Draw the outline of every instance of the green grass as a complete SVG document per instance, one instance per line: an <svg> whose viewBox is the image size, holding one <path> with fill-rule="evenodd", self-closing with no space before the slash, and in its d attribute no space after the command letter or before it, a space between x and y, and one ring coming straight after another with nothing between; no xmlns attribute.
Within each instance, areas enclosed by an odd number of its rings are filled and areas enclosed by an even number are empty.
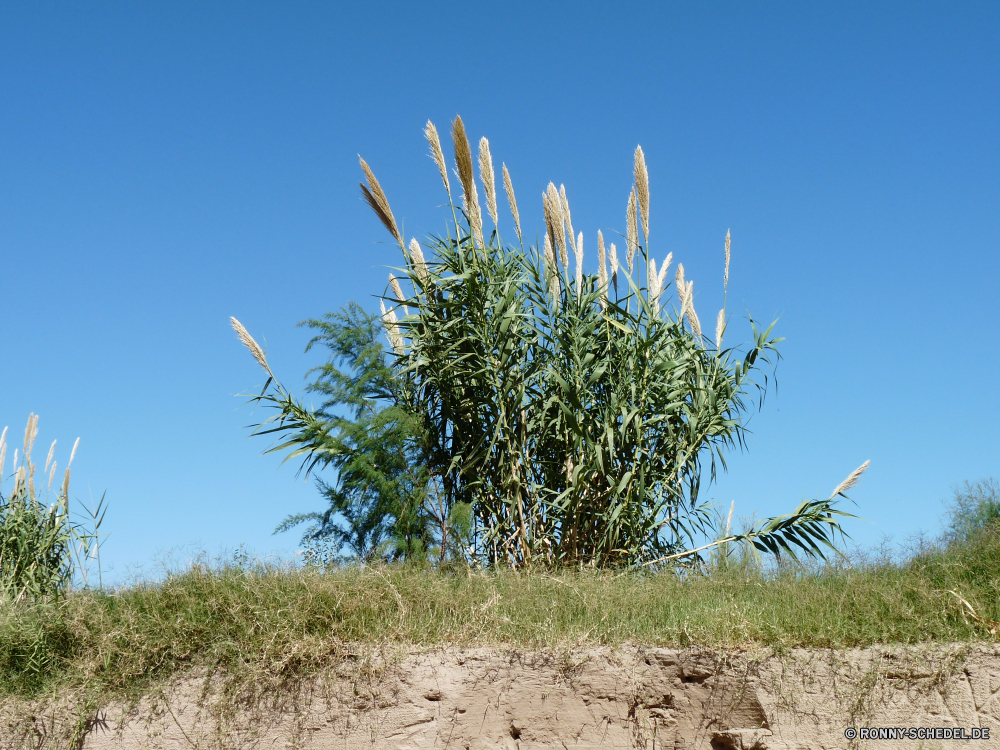
<svg viewBox="0 0 1000 750"><path fill-rule="evenodd" d="M135 585L112 592L79 591L58 602L12 605L0 611L0 694L27 697L60 688L80 689L96 696L128 695L181 671L199 668L262 684L302 677L370 649L400 646L493 646L522 649L637 643L660 646L767 647L847 647L873 644L990 640L987 620L1000 620L1000 527L995 526L968 541L925 552L900 565L875 561L811 569L790 568L766 574L745 565L703 574L552 571L485 573L389 566L351 567L328 571L256 565L196 565L161 582ZM982 621L965 615L949 589L966 598Z"/></svg>

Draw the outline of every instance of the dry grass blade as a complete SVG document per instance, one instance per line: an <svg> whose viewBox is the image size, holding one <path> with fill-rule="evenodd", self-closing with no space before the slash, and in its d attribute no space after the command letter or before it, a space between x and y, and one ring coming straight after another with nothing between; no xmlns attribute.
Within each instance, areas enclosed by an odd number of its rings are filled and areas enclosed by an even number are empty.
<svg viewBox="0 0 1000 750"><path fill-rule="evenodd" d="M479 148L479 162L481 178L484 186L488 211L495 225L498 226L498 215L493 165L488 140L484 137L480 139Z"/></svg>
<svg viewBox="0 0 1000 750"><path fill-rule="evenodd" d="M643 234L648 245L649 203L649 190L648 173L643 152L640 145L635 152L634 177L639 207L641 214L643 229Z"/></svg>
<svg viewBox="0 0 1000 750"><path fill-rule="evenodd" d="M505 191L507 195L510 207L515 223L516 230L519 241L522 241L521 227L519 219L519 215L514 191L509 173L504 162L502 166L504 185Z"/></svg>
<svg viewBox="0 0 1000 750"><path fill-rule="evenodd" d="M968 600L953 590L949 590L946 593L952 594L958 600L959 606L964 615L970 616L973 620L987 629L991 636L996 637L1000 631L1000 622L979 615Z"/></svg>
<svg viewBox="0 0 1000 750"><path fill-rule="evenodd" d="M638 235L636 197L634 188L630 193L627 209L627 231L626 235L627 245L627 264L630 277L633 273L634 263L634 258L637 250L638 240Z"/></svg>
<svg viewBox="0 0 1000 750"><path fill-rule="evenodd" d="M269 367L263 350L250 335L245 328L235 317L230 317L231 325L243 345L247 348L258 363L271 377L274 377Z"/></svg>
<svg viewBox="0 0 1000 750"><path fill-rule="evenodd" d="M450 196L450 186L446 164L438 132L436 128L432 122L428 119L424 132L427 139L431 147L431 156L437 166L444 185Z"/></svg>
<svg viewBox="0 0 1000 750"><path fill-rule="evenodd" d="M855 470L831 493L830 497L832 498L844 493L856 485L862 475L870 465L870 460L866 460L862 465Z"/></svg>
<svg viewBox="0 0 1000 750"><path fill-rule="evenodd" d="M719 310L717 318L716 333L715 335L716 349L721 349L721 346L726 326L725 315L725 308Z"/></svg>
<svg viewBox="0 0 1000 750"><path fill-rule="evenodd" d="M403 241L386 196L374 174L363 158L359 156L359 160L369 185L360 184L363 197L368 204L380 219L402 248Z"/></svg>

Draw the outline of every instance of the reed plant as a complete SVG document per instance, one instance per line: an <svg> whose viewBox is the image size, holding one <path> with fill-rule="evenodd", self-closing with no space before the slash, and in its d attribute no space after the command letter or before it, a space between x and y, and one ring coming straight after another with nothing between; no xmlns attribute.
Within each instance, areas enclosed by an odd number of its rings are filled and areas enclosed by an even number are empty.
<svg viewBox="0 0 1000 750"><path fill-rule="evenodd" d="M511 173L502 165L503 184L514 222L516 243L501 239L493 157L484 137L475 160L460 116L451 125L458 187L452 186L437 128L429 121L425 130L453 217L445 234L406 244L379 181L363 158L362 196L398 244L403 258L382 300L382 315L401 405L420 420L426 495L440 505L440 551L449 550L449 508L470 507L474 521L464 553L470 561L496 565L654 565L693 560L721 544L745 543L772 554L819 556L833 547L844 512L835 506L867 466L867 461L826 499L805 501L787 515L767 520L738 535L716 527L712 508L701 499L702 485L724 467L726 451L745 448L745 415L764 398L781 339L750 318L751 339L745 347L724 345L729 319L723 302L712 339L704 333L695 307L693 285L679 263L674 274L675 304L669 304L671 253L657 263L650 246L650 181L643 150L637 147L626 211L624 266L615 246L597 232L597 272L585 269L584 233L575 233L566 189L551 182L541 196L545 227L540 242L525 243ZM310 431L309 415L298 415L278 383L272 404L281 410L271 431L284 435L280 447L318 457L321 444ZM728 290L732 237L727 233L721 255L724 300ZM491 227L485 224L474 167L477 161Z"/></svg>
<svg viewBox="0 0 1000 750"><path fill-rule="evenodd" d="M38 431L38 417L32 413L28 419L21 451L14 450L12 466L12 488L5 494L3 481L8 445L6 427L0 435L0 602L7 603L28 599L35 600L62 596L72 583L75 572L80 572L85 583L91 557L98 553L99 528L104 515L103 497L91 517L93 525L89 531L81 524L70 520L69 489L72 463L79 444L79 438L74 444L59 486L53 495L53 484L57 475L57 463L54 459L56 440L51 445L41 474L36 478L36 467L32 454Z"/></svg>

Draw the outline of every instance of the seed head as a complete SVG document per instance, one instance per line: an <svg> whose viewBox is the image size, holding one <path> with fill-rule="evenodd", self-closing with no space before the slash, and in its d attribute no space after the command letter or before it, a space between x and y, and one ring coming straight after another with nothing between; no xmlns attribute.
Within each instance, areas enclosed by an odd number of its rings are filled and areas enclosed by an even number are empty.
<svg viewBox="0 0 1000 750"><path fill-rule="evenodd" d="M655 259L650 258L648 266L648 294L649 300L654 310L654 314L658 314L659 310L659 300L660 292L657 287L659 278L656 267Z"/></svg>
<svg viewBox="0 0 1000 750"><path fill-rule="evenodd" d="M571 215L564 185L560 185L559 195L564 217L568 230L570 244L575 252L574 236L574 232L571 220Z"/></svg>
<svg viewBox="0 0 1000 750"><path fill-rule="evenodd" d="M250 352L259 365L273 378L273 374L270 369L265 356L264 352L254 339L250 335L245 328L235 317L230 317L231 325L241 342Z"/></svg>
<svg viewBox="0 0 1000 750"><path fill-rule="evenodd" d="M725 310L724 308L719 311L717 318L716 334L715 338L716 342L716 349L721 351L721 346L726 326L725 315Z"/></svg>
<svg viewBox="0 0 1000 750"><path fill-rule="evenodd" d="M424 132L427 139L431 147L431 156L437 166L444 185L450 196L450 187L446 164L437 130L432 122L428 119Z"/></svg>
<svg viewBox="0 0 1000 750"><path fill-rule="evenodd" d="M870 460L866 460L863 464L851 473L831 494L831 498L844 493L855 485L859 480L861 476L866 470L870 464Z"/></svg>
<svg viewBox="0 0 1000 750"><path fill-rule="evenodd" d="M630 277L633 273L634 259L637 250L638 240L638 235L636 199L636 194L634 188L630 194L627 209L627 231L626 235L627 243L627 264Z"/></svg>
<svg viewBox="0 0 1000 750"><path fill-rule="evenodd" d="M580 296L582 292L583 264L583 234L581 231L574 246L574 253L576 265L576 271L575 278L577 295Z"/></svg>
<svg viewBox="0 0 1000 750"><path fill-rule="evenodd" d="M385 306L384 300L380 300L383 324L386 330L388 338L393 349L397 355L402 355L405 351L402 337L399 332L398 325L398 320L394 310L387 310Z"/></svg>
<svg viewBox="0 0 1000 750"><path fill-rule="evenodd" d="M687 291L686 295L687 301L687 317L693 331L700 340L702 336L702 331L699 320L694 308L693 299L693 280L687 283Z"/></svg>
<svg viewBox="0 0 1000 750"><path fill-rule="evenodd" d="M452 133L455 153L456 171L463 189L463 206L467 214L474 239L481 247L485 247L483 240L481 211L479 207L477 193L473 173L473 166L471 150L461 116L457 116L452 125Z"/></svg>
<svg viewBox="0 0 1000 750"><path fill-rule="evenodd" d="M509 203L515 223L515 226L519 240L522 241L521 229L515 195L510 176L505 164L502 165L505 191L507 195Z"/></svg>
<svg viewBox="0 0 1000 750"><path fill-rule="evenodd" d="M424 256L421 247L417 240L413 237L409 246L410 261L413 266L418 279L422 284L426 285L429 278L429 274Z"/></svg>
<svg viewBox="0 0 1000 750"><path fill-rule="evenodd" d="M615 244L611 243L609 251L610 276L615 289L616 296L617 298L618 286L618 278L619 264L617 254L617 250Z"/></svg>
<svg viewBox="0 0 1000 750"><path fill-rule="evenodd" d="M403 245L402 238L394 218L386 196L374 174L363 158L358 157L368 183L367 188L363 183L360 185L363 198L376 214L386 228L402 247Z"/></svg>
<svg viewBox="0 0 1000 750"><path fill-rule="evenodd" d="M606 307L608 287L608 275L606 251L602 232L598 229L598 288L602 309Z"/></svg>
<svg viewBox="0 0 1000 750"><path fill-rule="evenodd" d="M553 225L555 242L559 255L559 259L568 274L569 264L564 212L561 197L551 181L547 189L548 203Z"/></svg>
<svg viewBox="0 0 1000 750"><path fill-rule="evenodd" d="M657 286L661 296L664 289L666 273L672 261L672 253L668 253L663 262L663 264L659 271Z"/></svg>
<svg viewBox="0 0 1000 750"><path fill-rule="evenodd" d="M678 299L681 309L680 313L683 316L686 311L687 305L687 287L685 279L683 264L679 264L675 276L675 286L677 291Z"/></svg>
<svg viewBox="0 0 1000 750"><path fill-rule="evenodd" d="M724 285L724 291L727 291L728 287L728 282L730 262L730 255L731 239L730 230L727 230L727 233L725 241L725 262Z"/></svg>
<svg viewBox="0 0 1000 750"><path fill-rule="evenodd" d="M649 201L649 192L648 173L643 152L641 146L637 146L635 153L634 172L634 177L640 211L642 219L643 229L643 234L648 245Z"/></svg>
<svg viewBox="0 0 1000 750"><path fill-rule="evenodd" d="M479 162L481 179L484 185L485 192L488 211L495 225L498 226L498 216L496 195L494 170L488 140L484 137L480 139L479 148Z"/></svg>
<svg viewBox="0 0 1000 750"><path fill-rule="evenodd" d="M405 302L406 298L404 295L398 280L391 272L389 275L390 285L395 295L400 302Z"/></svg>

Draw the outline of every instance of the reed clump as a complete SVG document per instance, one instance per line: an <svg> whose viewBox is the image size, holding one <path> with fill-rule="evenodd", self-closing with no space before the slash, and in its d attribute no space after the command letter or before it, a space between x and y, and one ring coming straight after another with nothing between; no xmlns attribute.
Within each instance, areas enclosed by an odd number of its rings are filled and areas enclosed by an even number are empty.
<svg viewBox="0 0 1000 750"><path fill-rule="evenodd" d="M636 148L625 218L626 268L620 268L616 246L605 247L603 232L597 232L597 269L585 267L584 232L576 233L566 187L551 181L542 194L543 234L540 243L525 245L513 183L505 164L503 178L517 243L503 242L492 155L487 138L479 140L478 167L492 229L484 227L472 148L462 119L456 116L451 128L459 196L454 196L437 128L429 121L424 130L454 218L446 234L404 243L382 187L363 158L363 197L398 244L401 264L381 301L391 386L344 397L341 406L376 412L380 406L404 410L420 428L400 438L399 461L422 478L392 502L407 519L425 522L442 563L450 559L518 568L534 565L648 566L697 561L704 551L732 542L748 542L766 554L821 556L834 545L844 513L837 506L850 481L826 499L810 500L739 535L722 534L702 493L731 449L745 447L745 416L764 396L781 339L750 320L751 341L742 346L722 345L726 326L725 302L718 316L714 341L703 335L692 284L678 263L675 277L676 305L670 305L669 252L658 265L650 246L651 179L642 147ZM358 439L340 439L354 429L335 414L305 411L273 377L245 330L239 336L272 378L257 400L280 412L258 428L294 456L305 456L309 467L341 469L358 450ZM357 335L342 328L328 336L334 356L354 368L354 373L330 369L328 380L310 387L323 392L345 394L343 383L357 383L369 361L352 356L338 341ZM462 508L471 508L471 534L456 546L453 523ZM349 515L356 510L344 493L334 494L330 513ZM731 243L727 232L724 246L723 295L728 290Z"/></svg>
<svg viewBox="0 0 1000 750"><path fill-rule="evenodd" d="M8 448L6 427L0 435L0 606L25 599L35 600L62 596L73 582L74 573L79 572L86 578L88 557L97 550L97 530L103 517L103 507L98 506L93 529L88 532L70 519L69 496L71 468L80 440L75 442L55 493L52 488L57 476L56 441L51 444L41 473L36 476L37 467L33 459L33 451L38 432L38 415L31 414L27 423L22 447L13 450L11 473L12 487L5 492L4 475Z"/></svg>

